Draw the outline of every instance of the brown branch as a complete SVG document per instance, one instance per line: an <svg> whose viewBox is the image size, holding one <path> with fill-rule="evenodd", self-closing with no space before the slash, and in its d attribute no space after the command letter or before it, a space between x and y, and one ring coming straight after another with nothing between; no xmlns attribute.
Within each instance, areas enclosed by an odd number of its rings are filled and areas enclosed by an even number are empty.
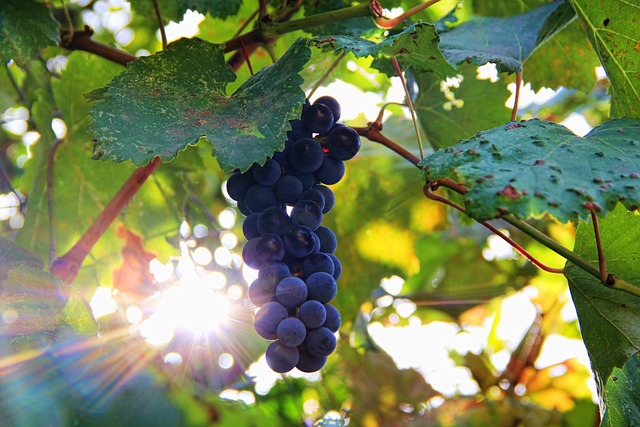
<svg viewBox="0 0 640 427"><path fill-rule="evenodd" d="M50 269L50 273L60 278L65 283L71 283L77 275L80 266L97 241L117 217L125 206L137 192L151 174L161 163L160 158L156 157L149 163L145 166L138 168L128 179L90 226L89 228L69 251L53 263Z"/></svg>
<svg viewBox="0 0 640 427"><path fill-rule="evenodd" d="M126 65L131 62L137 59L137 57L125 51L118 49L109 46L95 41L91 38L94 32L90 27L85 25L83 31L75 31L72 33L66 30L61 30L61 46L70 50L80 50L92 53L122 65Z"/></svg>
<svg viewBox="0 0 640 427"><path fill-rule="evenodd" d="M421 169L418 165L421 160L407 150L385 136L380 132L382 128L382 124L378 122L372 122L366 127L354 127L353 129L357 131L360 136L363 136L374 142L380 143L398 154L410 162L415 166Z"/></svg>

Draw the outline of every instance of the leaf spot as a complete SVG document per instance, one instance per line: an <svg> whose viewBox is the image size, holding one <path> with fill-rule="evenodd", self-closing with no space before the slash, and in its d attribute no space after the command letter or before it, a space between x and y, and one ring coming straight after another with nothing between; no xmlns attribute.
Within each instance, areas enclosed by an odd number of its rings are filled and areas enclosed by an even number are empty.
<svg viewBox="0 0 640 427"><path fill-rule="evenodd" d="M521 196L521 194L517 189L510 185L507 185L504 189L499 191L498 194L516 200L514 199L519 199Z"/></svg>
<svg viewBox="0 0 640 427"><path fill-rule="evenodd" d="M603 21L603 26L606 27L607 27L610 22L610 18L606 17L608 18L605 18Z"/></svg>

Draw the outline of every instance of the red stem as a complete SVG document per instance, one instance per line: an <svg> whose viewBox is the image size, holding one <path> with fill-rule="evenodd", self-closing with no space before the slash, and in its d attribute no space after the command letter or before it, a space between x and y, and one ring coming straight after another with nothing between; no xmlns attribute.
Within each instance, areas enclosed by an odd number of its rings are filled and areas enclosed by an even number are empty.
<svg viewBox="0 0 640 427"><path fill-rule="evenodd" d="M50 273L62 279L64 283L71 283L77 275L80 266L97 241L117 217L123 208L132 198L155 169L160 165L161 161L158 156L149 163L133 172L133 173L94 221L89 228L69 251L64 255L56 260L51 266Z"/></svg>
<svg viewBox="0 0 640 427"><path fill-rule="evenodd" d="M383 135L380 131L382 128L382 124L378 122L372 122L366 127L354 127L353 129L357 131L359 135L363 136L374 142L380 143L398 154L420 169L419 163L420 159L399 145Z"/></svg>

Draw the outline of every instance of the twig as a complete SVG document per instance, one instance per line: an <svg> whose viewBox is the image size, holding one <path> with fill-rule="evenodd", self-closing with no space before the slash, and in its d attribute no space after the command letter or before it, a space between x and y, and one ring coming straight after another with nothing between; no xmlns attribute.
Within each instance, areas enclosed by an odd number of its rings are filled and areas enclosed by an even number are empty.
<svg viewBox="0 0 640 427"><path fill-rule="evenodd" d="M363 136L374 142L380 143L398 154L410 162L415 166L421 169L418 165L421 160L407 150L383 135L380 131L382 128L382 124L377 122L372 122L366 127L354 127L353 129L357 131L359 135Z"/></svg>
<svg viewBox="0 0 640 427"><path fill-rule="evenodd" d="M341 53L338 57L330 66L323 75L316 83L310 92L306 97L310 99L318 88L322 85L339 64L343 60L347 53Z"/></svg>
<svg viewBox="0 0 640 427"><path fill-rule="evenodd" d="M239 36L253 20L258 14L260 9L256 9L239 27L236 31L232 37L233 38L235 38Z"/></svg>
<svg viewBox="0 0 640 427"><path fill-rule="evenodd" d="M31 110L30 105L28 101L28 99L26 95L22 90L13 76L10 71L8 66L4 66L5 69L11 84L14 89L18 95L21 101L30 112Z"/></svg>
<svg viewBox="0 0 640 427"><path fill-rule="evenodd" d="M57 258L57 253L55 235L55 230L54 226L55 222L54 209L54 172L55 156L62 140L57 138L52 141L48 151L46 179L47 201L49 228L49 266L51 267L53 263Z"/></svg>
<svg viewBox="0 0 640 427"><path fill-rule="evenodd" d="M607 270L606 261L603 250L599 228L597 216L594 210L590 210L591 217L593 225L596 243L597 252L598 256L598 260L600 275L600 279L604 285L609 285L610 279Z"/></svg>
<svg viewBox="0 0 640 427"><path fill-rule="evenodd" d="M514 102L514 106L512 110L511 121L515 121L517 117L517 115L521 90L521 86L523 81L523 70L521 70L517 73L516 78L516 85Z"/></svg>
<svg viewBox="0 0 640 427"><path fill-rule="evenodd" d="M117 217L124 207L136 193L150 175L161 163L160 158L156 157L149 163L145 166L139 168L133 173L94 221L89 228L69 251L53 263L50 269L50 273L60 278L65 283L71 283L77 275L80 266L97 241Z"/></svg>
<svg viewBox="0 0 640 427"><path fill-rule="evenodd" d="M424 152L420 134L418 124L416 113L412 103L411 97L405 80L401 69L396 58L392 56L392 61L397 74L400 79L405 93L406 101L410 111L412 118L414 128L416 135L418 145L421 158L424 158Z"/></svg>
<svg viewBox="0 0 640 427"><path fill-rule="evenodd" d="M65 0L60 0L67 22L70 36L73 37L74 29L73 21L72 20L67 7L66 8Z"/></svg>
<svg viewBox="0 0 640 427"><path fill-rule="evenodd" d="M431 0L419 5L406 11L400 15L394 18L389 19L379 16L374 19L376 24L379 28L386 29L390 29L396 26L406 19L440 1L441 0Z"/></svg>
<svg viewBox="0 0 640 427"><path fill-rule="evenodd" d="M156 15L157 21L158 19L160 34L161 34L162 46L163 50L166 50L167 44L167 39L164 24L159 6L157 0L151 0L153 4Z"/></svg>

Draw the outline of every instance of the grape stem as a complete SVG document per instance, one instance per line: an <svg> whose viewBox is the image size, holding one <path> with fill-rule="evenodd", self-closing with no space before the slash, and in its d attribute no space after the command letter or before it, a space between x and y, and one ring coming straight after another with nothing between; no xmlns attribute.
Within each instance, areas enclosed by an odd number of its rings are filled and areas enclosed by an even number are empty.
<svg viewBox="0 0 640 427"><path fill-rule="evenodd" d="M389 19L382 16L379 16L373 19L378 27L384 29L389 29L393 28L408 18L440 1L441 0L431 0L426 2L412 8L408 10L394 18Z"/></svg>
<svg viewBox="0 0 640 427"><path fill-rule="evenodd" d="M600 275L600 279L603 284L608 285L610 280L607 271L606 261L603 250L599 228L597 216L594 210L590 210L590 213L594 230L595 237L598 256L598 260Z"/></svg>

